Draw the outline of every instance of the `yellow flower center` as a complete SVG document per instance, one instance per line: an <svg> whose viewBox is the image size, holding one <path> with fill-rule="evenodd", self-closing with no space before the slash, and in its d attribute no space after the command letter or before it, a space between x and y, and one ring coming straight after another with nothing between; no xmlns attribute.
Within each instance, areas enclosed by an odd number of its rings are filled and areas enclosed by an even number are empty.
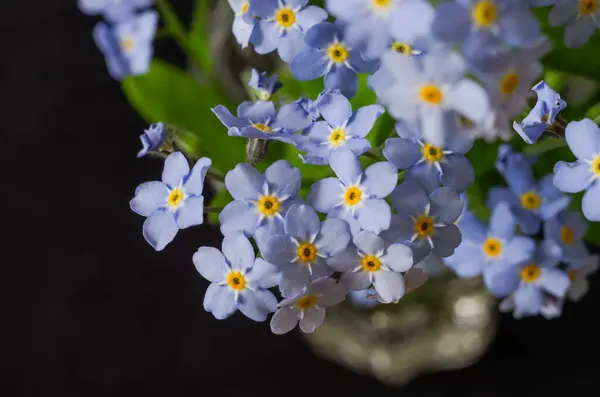
<svg viewBox="0 0 600 397"><path fill-rule="evenodd" d="M569 270L567 273L568 277L571 282L575 280L577 272L574 270Z"/></svg>
<svg viewBox="0 0 600 397"><path fill-rule="evenodd" d="M379 259L374 256L370 255L366 255L368 256L363 257L361 261L361 265L364 271L367 272L374 272L378 271L381 267L381 263Z"/></svg>
<svg viewBox="0 0 600 397"><path fill-rule="evenodd" d="M427 84L422 86L420 92L420 96L421 100L430 104L438 105L442 102L443 98L443 94L441 90L437 85L431 84Z"/></svg>
<svg viewBox="0 0 600 397"><path fill-rule="evenodd" d="M475 5L472 9L472 18L476 25L480 27L489 27L496 21L497 17L497 9L493 1L487 0L481 0L475 4Z"/></svg>
<svg viewBox="0 0 600 397"><path fill-rule="evenodd" d="M411 55L412 51L412 47L408 44L401 42L394 42L392 45L392 49L397 52L407 56Z"/></svg>
<svg viewBox="0 0 600 397"><path fill-rule="evenodd" d="M305 310L309 309L313 307L318 303L318 299L317 296L313 295L306 295L299 299L296 303L296 307L301 310Z"/></svg>
<svg viewBox="0 0 600 397"><path fill-rule="evenodd" d="M248 2L244 2L241 8L241 13L244 14L248 11L249 5L249 3Z"/></svg>
<svg viewBox="0 0 600 397"><path fill-rule="evenodd" d="M428 144L427 144L423 146L422 151L423 156L427 162L431 163L438 162L443 158L443 152L441 148Z"/></svg>
<svg viewBox="0 0 600 397"><path fill-rule="evenodd" d="M259 212L264 216L272 216L279 212L281 206L279 199L275 196L269 195L265 195L258 200L257 205Z"/></svg>
<svg viewBox="0 0 600 397"><path fill-rule="evenodd" d="M267 133L273 132L272 131L272 129L267 125L263 123L255 123L251 126L261 131Z"/></svg>
<svg viewBox="0 0 600 397"><path fill-rule="evenodd" d="M167 203L173 208L177 208L180 204L181 205L184 199L184 193L180 188L176 188L172 190L171 191L167 199Z"/></svg>
<svg viewBox="0 0 600 397"><path fill-rule="evenodd" d="M573 243L574 239L574 233L573 229L569 226L563 226L560 231L560 237L562 241L565 245L570 245Z"/></svg>
<svg viewBox="0 0 600 397"><path fill-rule="evenodd" d="M600 177L600 155L596 157L595 157L593 161L592 160L591 170L593 174L597 177Z"/></svg>
<svg viewBox="0 0 600 397"><path fill-rule="evenodd" d="M523 194L520 198L521 204L523 208L531 211L535 210L539 208L542 202L540 195L535 192L531 191L532 192L527 192Z"/></svg>
<svg viewBox="0 0 600 397"><path fill-rule="evenodd" d="M434 219L426 215L422 215L415 219L414 230L418 237L423 238L429 237L429 236L433 235L435 231L434 226Z"/></svg>
<svg viewBox="0 0 600 397"><path fill-rule="evenodd" d="M501 81L501 85L500 88L501 92L505 95L510 95L514 93L518 87L520 82L520 77L518 73L514 72L509 73L505 74Z"/></svg>
<svg viewBox="0 0 600 397"><path fill-rule="evenodd" d="M130 36L125 36L120 42L120 46L122 51L124 52L128 52L134 49L135 45L135 40L134 38Z"/></svg>
<svg viewBox="0 0 600 397"><path fill-rule="evenodd" d="M244 290L246 287L246 280L245 276L238 271L233 271L228 274L227 278L227 282L230 288L231 288L238 291Z"/></svg>
<svg viewBox="0 0 600 397"><path fill-rule="evenodd" d="M595 13L598 7L598 1L596 0L579 0L579 13L585 16L589 16Z"/></svg>
<svg viewBox="0 0 600 397"><path fill-rule="evenodd" d="M281 27L288 28L294 25L296 21L296 17L294 11L288 8L282 8L277 11L275 18L277 22Z"/></svg>
<svg viewBox="0 0 600 397"><path fill-rule="evenodd" d="M382 8L391 6L392 0L372 0L372 4L377 8Z"/></svg>
<svg viewBox="0 0 600 397"><path fill-rule="evenodd" d="M349 57L349 52L347 48L343 44L339 43L335 43L330 45L327 51L330 60L335 63L342 63L346 61Z"/></svg>
<svg viewBox="0 0 600 397"><path fill-rule="evenodd" d="M358 187L352 186L348 188L347 188L345 193L344 196L344 201L346 205L353 206L358 204L361 200L362 196L362 192Z"/></svg>
<svg viewBox="0 0 600 397"><path fill-rule="evenodd" d="M489 238L484 241L483 246L484 253L489 257L492 258L496 257L502 253L502 244L498 239L494 238Z"/></svg>
<svg viewBox="0 0 600 397"><path fill-rule="evenodd" d="M299 260L305 263L309 264L313 262L317 256L317 248L311 243L306 242L299 245L297 249L297 256Z"/></svg>
<svg viewBox="0 0 600 397"><path fill-rule="evenodd" d="M526 266L521 270L521 278L524 282L529 283L531 283L535 281L539 278L541 274L541 270L539 266L536 264L530 264Z"/></svg>
<svg viewBox="0 0 600 397"><path fill-rule="evenodd" d="M331 133L329 137L329 141L331 145L332 146L336 147L341 145L345 142L346 138L346 134L344 129L342 128L335 128Z"/></svg>

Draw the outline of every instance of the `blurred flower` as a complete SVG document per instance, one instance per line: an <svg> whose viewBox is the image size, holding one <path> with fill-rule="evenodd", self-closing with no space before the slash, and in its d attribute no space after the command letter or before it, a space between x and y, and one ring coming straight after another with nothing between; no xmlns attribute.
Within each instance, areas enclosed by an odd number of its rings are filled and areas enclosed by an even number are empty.
<svg viewBox="0 0 600 397"><path fill-rule="evenodd" d="M277 74L273 74L270 78L265 71L260 73L253 68L251 72L251 77L248 84L255 92L259 100L266 101L270 100L271 96L277 92L282 86L282 84L279 80Z"/></svg>
<svg viewBox="0 0 600 397"><path fill-rule="evenodd" d="M571 282L567 295L570 300L575 301L579 301L587 292L589 288L587 277L594 273L598 270L598 262L599 258L598 255L590 255L580 258L578 261L574 262L567 267L568 276Z"/></svg>
<svg viewBox="0 0 600 397"><path fill-rule="evenodd" d="M78 0L79 9L85 14L94 15L102 14L109 22L118 22L132 16L137 9L151 6L156 0Z"/></svg>
<svg viewBox="0 0 600 397"><path fill-rule="evenodd" d="M588 251L583 240L588 228L588 225L578 212L566 210L547 220L544 225L544 236L547 240L551 241L560 247L562 251L562 261L570 264L578 262L584 257L588 256Z"/></svg>
<svg viewBox="0 0 600 397"><path fill-rule="evenodd" d="M247 47L256 28L257 21L254 17L252 10L250 9L248 0L227 0L235 15L232 27L232 32L239 45L243 48Z"/></svg>
<svg viewBox="0 0 600 397"><path fill-rule="evenodd" d="M577 48L583 46L590 38L594 33L598 27L598 22L600 19L600 10L598 0L557 0L555 5L548 15L550 25L555 27L566 24L564 35L564 40L567 46L571 48Z"/></svg>

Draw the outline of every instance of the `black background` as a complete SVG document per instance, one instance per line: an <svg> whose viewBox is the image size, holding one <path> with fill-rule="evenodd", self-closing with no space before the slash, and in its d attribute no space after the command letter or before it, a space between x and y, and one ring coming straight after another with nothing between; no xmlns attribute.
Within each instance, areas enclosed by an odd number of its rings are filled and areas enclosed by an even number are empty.
<svg viewBox="0 0 600 397"><path fill-rule="evenodd" d="M600 384L598 369L599 338L597 323L600 284L597 276L593 278L592 292L577 305L568 305L562 318L551 321L532 319L517 321L503 315L495 344L479 363L468 369L422 376L398 391L314 357L296 332L285 336L272 336L267 324L255 323L239 315L219 322L201 308L207 282L196 273L190 258L199 245L219 245L220 236L216 227L204 226L181 232L166 250L157 254L143 239L141 229L143 219L130 211L128 204L138 183L159 178L161 165L157 160L136 159L140 134L146 124L127 103L118 83L111 79L90 35L97 19L80 14L73 0L3 0L0 6L0 116L2 228L0 267L0 385L4 396L199 396L211 393L258 395L354 394L420 396L451 396L560 395L571 392L596 393ZM174 62L182 62L173 42L159 42L157 53ZM190 1L174 2L182 16L189 11Z"/></svg>

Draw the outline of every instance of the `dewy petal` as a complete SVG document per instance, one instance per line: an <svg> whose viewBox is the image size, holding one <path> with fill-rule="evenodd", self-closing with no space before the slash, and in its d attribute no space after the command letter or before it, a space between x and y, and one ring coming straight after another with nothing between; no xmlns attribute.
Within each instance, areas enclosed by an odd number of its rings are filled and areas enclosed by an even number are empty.
<svg viewBox="0 0 600 397"><path fill-rule="evenodd" d="M330 165L332 169L342 183L347 186L359 182L359 179L362 173L362 166L357 156L349 150L343 148L333 152L330 157Z"/></svg>
<svg viewBox="0 0 600 397"><path fill-rule="evenodd" d="M176 213L176 219L177 225L179 229L184 229L193 226L199 225L203 223L204 217L204 199L202 195L197 197L189 197L185 199L183 203Z"/></svg>
<svg viewBox="0 0 600 397"><path fill-rule="evenodd" d="M255 259L254 249L248 238L241 233L237 233L224 237L222 244L222 252L228 260L232 269L239 270L245 270L250 268L253 266Z"/></svg>
<svg viewBox="0 0 600 397"><path fill-rule="evenodd" d="M367 136L373 127L378 118L386 111L381 105L368 105L360 108L353 114L348 123L347 129L349 134L363 138Z"/></svg>
<svg viewBox="0 0 600 397"><path fill-rule="evenodd" d="M435 217L436 222L440 221L445 224L452 224L457 221L463 210L464 204L460 194L454 189L447 187L443 187L435 190L429 197L431 206L430 211L431 216Z"/></svg>
<svg viewBox="0 0 600 397"><path fill-rule="evenodd" d="M358 222L363 230L371 231L377 234L389 228L391 219L391 210L388 204L384 199L371 198L366 200L361 208L357 211L358 217Z"/></svg>
<svg viewBox="0 0 600 397"><path fill-rule="evenodd" d="M298 323L298 312L294 307L286 306L282 307L275 312L271 319L270 325L272 333L279 335L285 334L291 331Z"/></svg>
<svg viewBox="0 0 600 397"><path fill-rule="evenodd" d="M559 160L554 167L554 174L553 183L561 191L569 193L576 193L585 189L589 186L592 175L589 164L582 161L578 161L573 163L567 163Z"/></svg>
<svg viewBox="0 0 600 397"><path fill-rule="evenodd" d="M595 222L600 221L600 183L596 180L588 189L585 193L583 197L582 204L582 210L585 217L589 220Z"/></svg>
<svg viewBox="0 0 600 397"><path fill-rule="evenodd" d="M324 84L327 89L335 89L340 90L341 93L348 98L354 97L358 88L358 81L357 72L345 66L335 65L325 74L324 80Z"/></svg>
<svg viewBox="0 0 600 397"><path fill-rule="evenodd" d="M299 321L299 325L301 330L306 333L312 333L316 329L321 326L325 318L326 312L324 308L317 307L313 307L305 311L303 318Z"/></svg>
<svg viewBox="0 0 600 397"><path fill-rule="evenodd" d="M565 43L567 47L572 48L578 48L582 46L587 42L597 29L596 21L593 19L588 17L584 17L567 24L565 28Z"/></svg>
<svg viewBox="0 0 600 397"><path fill-rule="evenodd" d="M360 258L358 255L356 247L351 244L348 247L339 253L326 259L327 265L337 271L342 272L350 272L359 264Z"/></svg>
<svg viewBox="0 0 600 397"><path fill-rule="evenodd" d="M313 123L312 120L301 105L297 103L291 103L281 107L274 120L272 126L274 128L283 128L284 132L293 133L308 128Z"/></svg>
<svg viewBox="0 0 600 397"><path fill-rule="evenodd" d="M178 229L175 219L174 214L168 211L160 209L151 214L146 220L143 225L143 234L146 240L156 251L160 251L164 249L166 245L170 243L176 236Z"/></svg>
<svg viewBox="0 0 600 397"><path fill-rule="evenodd" d="M280 286L281 293L284 297L289 298L294 297L301 293L308 283L309 281L309 269L304 263L296 262L285 267L281 275Z"/></svg>
<svg viewBox="0 0 600 397"><path fill-rule="evenodd" d="M447 156L440 164L442 169L441 182L446 186L448 186L462 192L475 181L475 173L473 167L468 159L462 155L457 154Z"/></svg>
<svg viewBox="0 0 600 397"><path fill-rule="evenodd" d="M169 192L164 183L156 181L148 182L142 184L136 189L135 196L130 202L130 206L133 211L140 215L148 217L156 210L165 203Z"/></svg>
<svg viewBox="0 0 600 397"><path fill-rule="evenodd" d="M349 120L352 115L352 107L347 98L340 94L336 93L330 93L323 96L321 101L319 102L318 109L321 115L330 126L336 128L341 126Z"/></svg>
<svg viewBox="0 0 600 397"><path fill-rule="evenodd" d="M403 214L410 216L418 216L423 214L429 204L429 199L423 188L413 181L405 181L397 187L391 194L392 203L397 212Z"/></svg>
<svg viewBox="0 0 600 397"><path fill-rule="evenodd" d="M279 160L275 162L265 170L265 176L270 188L268 192L282 197L289 196L295 196L297 195L301 185L301 175L300 170L294 167L286 160Z"/></svg>
<svg viewBox="0 0 600 397"><path fill-rule="evenodd" d="M164 167L162 175L162 181L171 189L179 185L183 179L190 171L188 162L184 155L180 152L175 152L170 154L165 161Z"/></svg>
<svg viewBox="0 0 600 397"><path fill-rule="evenodd" d="M315 209L317 211L323 213L329 213L341 200L341 196L343 192L343 186L337 178L326 178L314 183L311 187L307 200Z"/></svg>
<svg viewBox="0 0 600 397"><path fill-rule="evenodd" d="M353 242L356 247L363 253L369 255L383 255L385 248L385 243L383 239L375 234L371 232L366 231L362 231L353 238Z"/></svg>
<svg viewBox="0 0 600 397"><path fill-rule="evenodd" d="M383 152L384 157L398 169L406 169L418 162L422 157L421 148L419 144L412 140L399 138L390 138L386 140Z"/></svg>
<svg viewBox="0 0 600 397"><path fill-rule="evenodd" d="M270 313L275 311L277 306L277 300L273 293L267 290L258 289L260 290L252 291L248 290L244 291L238 304L239 306L239 310L247 317L255 321L260 322L265 321Z"/></svg>
<svg viewBox="0 0 600 397"><path fill-rule="evenodd" d="M576 157L581 160L587 160L592 159L597 152L600 151L600 128L591 119L582 119L584 120L571 122L566 126L565 136L568 146Z"/></svg>
<svg viewBox="0 0 600 397"><path fill-rule="evenodd" d="M320 231L315 241L315 245L317 246L320 253L326 257L335 255L341 252L347 247L351 240L350 229L348 223L340 219L327 219L322 223Z"/></svg>
<svg viewBox="0 0 600 397"><path fill-rule="evenodd" d="M228 287L219 285L214 283L209 285L205 294L203 306L206 311L212 313L215 318L219 320L222 320L227 318L237 311L237 305L235 301L234 294Z"/></svg>
<svg viewBox="0 0 600 397"><path fill-rule="evenodd" d="M267 238L265 244L262 244L261 249L262 256L269 262L275 265L282 267L292 262L296 257L296 251L297 247L293 239L289 236L280 234L281 235L275 235Z"/></svg>
<svg viewBox="0 0 600 397"><path fill-rule="evenodd" d="M382 303L393 303L397 302L404 296L405 288L404 280L401 274L387 271L377 271L374 276L374 286L379 298Z"/></svg>
<svg viewBox="0 0 600 397"><path fill-rule="evenodd" d="M234 200L225 206L219 215L219 220L221 233L225 236L229 235L233 233L242 232L247 236L253 236L259 221L259 213L253 205L244 201Z"/></svg>
<svg viewBox="0 0 600 397"><path fill-rule="evenodd" d="M185 189L187 194L196 196L200 196L203 191L205 177L212 163L211 159L204 157L198 160L192 169L191 173L188 176L184 184Z"/></svg>
<svg viewBox="0 0 600 397"><path fill-rule="evenodd" d="M314 48L309 48L307 47L295 56L290 65L291 71L294 78L299 81L308 81L317 79L325 74L327 70L328 62L329 62L324 53Z"/></svg>
<svg viewBox="0 0 600 397"><path fill-rule="evenodd" d="M224 256L217 248L211 247L200 247L197 252L193 256L193 262L197 270L204 278L213 283L218 283L223 281L223 277L228 268L226 260Z"/></svg>
<svg viewBox="0 0 600 397"><path fill-rule="evenodd" d="M259 195L264 193L267 183L265 177L247 163L240 163L232 170L227 173L225 177L225 185L235 200L255 200Z"/></svg>
<svg viewBox="0 0 600 397"><path fill-rule="evenodd" d="M464 7L460 4L453 2L441 3L436 9L436 12L431 27L433 36L442 41L447 42L461 42L465 40L471 30L471 19L469 10Z"/></svg>
<svg viewBox="0 0 600 397"><path fill-rule="evenodd" d="M454 85L446 94L445 100L447 105L470 120L476 123L482 123L490 108L488 96L483 88L477 83L471 80L463 79Z"/></svg>
<svg viewBox="0 0 600 397"><path fill-rule="evenodd" d="M391 245L387 248L386 253L382 258L383 262L387 266L395 272L406 272L412 267L413 263L412 249L408 246L400 243L396 243Z"/></svg>
<svg viewBox="0 0 600 397"><path fill-rule="evenodd" d="M507 239L512 237L514 233L515 225L515 220L513 215L509 207L506 203L499 203L492 211L492 213L489 224L489 229L492 236Z"/></svg>
<svg viewBox="0 0 600 397"><path fill-rule="evenodd" d="M398 179L397 168L389 162L378 162L366 168L363 174L361 185L365 188L368 195L377 198L385 198L393 191L397 184Z"/></svg>
<svg viewBox="0 0 600 397"><path fill-rule="evenodd" d="M292 205L288 210L285 216L285 220L284 222L286 234L295 238L300 241L309 242L319 233L321 224L318 216L314 209L307 205Z"/></svg>

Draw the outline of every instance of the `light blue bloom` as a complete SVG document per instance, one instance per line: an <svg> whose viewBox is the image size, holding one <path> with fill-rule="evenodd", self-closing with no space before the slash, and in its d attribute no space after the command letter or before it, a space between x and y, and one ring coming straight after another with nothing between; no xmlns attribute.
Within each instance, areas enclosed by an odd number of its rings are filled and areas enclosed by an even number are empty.
<svg viewBox="0 0 600 397"><path fill-rule="evenodd" d="M318 212L324 213L331 217L344 219L350 224L353 232L358 228L377 233L388 228L390 223L391 211L389 206L384 199L392 192L397 183L397 170L390 162L379 162L370 166L363 171L357 156L347 149L341 149L333 152L330 157L330 166L337 176L320 180L312 185L307 200Z"/></svg>
<svg viewBox="0 0 600 397"><path fill-rule="evenodd" d="M313 26L327 19L327 12L319 7L307 5L309 0L250 0L250 7L253 13L262 18L258 23L258 27L251 38L255 51L259 54L267 54L277 49L280 57L285 62L291 62L295 55L304 48L303 36Z"/></svg>
<svg viewBox="0 0 600 397"><path fill-rule="evenodd" d="M271 96L277 92L282 87L282 83L279 80L277 74L274 74L269 77L266 72L259 73L253 68L251 72L251 77L248 84L254 91L257 96L259 100L266 101L270 100Z"/></svg>
<svg viewBox="0 0 600 397"><path fill-rule="evenodd" d="M474 138L453 134L447 134L443 146L437 146L429 143L403 123L397 123L396 130L401 138L390 138L386 140L382 155L398 168L407 170L406 179L411 179L421 183L425 186L435 186L441 184L462 192L473 183L475 177L472 165L464 155L472 148Z"/></svg>
<svg viewBox="0 0 600 397"><path fill-rule="evenodd" d="M564 35L564 40L567 47L576 48L583 46L595 32L600 25L600 9L596 0L558 0L548 16L549 22L551 26L558 26L566 24Z"/></svg>
<svg viewBox="0 0 600 397"><path fill-rule="evenodd" d="M200 247L193 257L193 262L198 272L206 279L211 282L206 292L204 300L204 307L206 311L212 313L217 320L226 319L239 309L245 316L255 321L265 321L268 315L277 309L277 298L267 289L276 286L279 280L279 276L276 267L260 258L255 258L254 248L248 239L240 233L224 237L222 244L222 252L213 247Z"/></svg>
<svg viewBox="0 0 600 397"><path fill-rule="evenodd" d="M381 68L369 78L369 85L377 95L380 103L385 106L392 116L407 123L411 126L420 126L423 136L427 142L437 146L444 146L445 134L453 134L457 132L457 112L473 122L481 122L489 110L489 103L486 92L475 82L464 78L467 68L462 57L456 53L448 50L433 51L422 58L408 57L388 51L381 59Z"/></svg>
<svg viewBox="0 0 600 397"><path fill-rule="evenodd" d="M523 119L521 123L513 122L513 127L526 143L531 144L535 143L544 132L548 128L553 124L558 113L566 107L566 102L561 99L560 95L547 85L544 81L539 81L532 89L537 95L537 102L527 116Z"/></svg>
<svg viewBox="0 0 600 397"><path fill-rule="evenodd" d="M290 65L292 74L295 79L301 81L313 80L325 75L324 82L325 87L329 89L339 89L343 95L349 98L354 96L358 88L358 80L357 73L371 73L377 68L378 62L366 62L362 57L359 51L352 48L345 42L339 24L334 24L323 22L312 27L303 38L307 46L292 60Z"/></svg>
<svg viewBox="0 0 600 397"><path fill-rule="evenodd" d="M489 289L494 295L501 297L510 295L508 299L501 304L501 310L506 311L510 310L512 305L513 315L517 318L539 314L544 314L548 317L555 317L558 313L548 315L546 306L553 305L548 299L554 299L554 310L559 310L557 303L563 299L569 287L569 277L562 271L556 268L560 259L560 249L552 243L544 240L535 250L532 256L524 261L515 265L496 263L484 270L484 278Z"/></svg>
<svg viewBox="0 0 600 397"><path fill-rule="evenodd" d="M506 177L507 169L513 169L521 167L528 169L538 161L537 157L526 155L522 153L513 151L511 146L507 144L501 144L498 148L498 153L495 166L499 173Z"/></svg>
<svg viewBox="0 0 600 397"><path fill-rule="evenodd" d="M594 273L598 270L598 262L599 258L598 255L594 255L588 254L587 256L580 258L576 261L568 265L567 270L568 275L571 282L567 294L568 298L573 301L579 301L587 292L589 288L588 276Z"/></svg>
<svg viewBox="0 0 600 397"><path fill-rule="evenodd" d="M275 235L266 240L261 251L264 258L268 261L278 266L282 271L280 283L280 289L284 297L292 298L300 293L310 281L323 277L331 276L334 272L325 262L328 257L338 254L347 247L351 239L348 223L340 219L327 219L322 224L314 209L307 205L292 205L285 215L284 224L284 234Z"/></svg>
<svg viewBox="0 0 600 397"><path fill-rule="evenodd" d="M232 26L232 32L238 44L243 48L247 47L256 29L257 24L257 20L254 16L253 11L251 8L248 0L227 0L235 15Z"/></svg>
<svg viewBox="0 0 600 397"><path fill-rule="evenodd" d="M324 119L315 123L303 133L308 139L299 146L301 150L308 152L302 159L306 164L327 164L331 153L342 148L350 149L355 155L360 155L371 149L371 144L365 138L373 127L379 116L384 113L384 109L379 105L370 105L362 107L353 113L351 104L344 96L338 93L332 93L322 96L316 105L319 113Z"/></svg>
<svg viewBox="0 0 600 397"><path fill-rule="evenodd" d="M121 21L114 26L110 26L103 22L98 23L93 31L93 37L98 47L105 56L108 69L111 76L119 81L131 75L142 75L148 72L153 51L152 45L158 22L158 14L154 11L147 11L143 13Z"/></svg>
<svg viewBox="0 0 600 397"><path fill-rule="evenodd" d="M577 162L569 163L559 161L554 168L554 177L553 181L557 188L564 192L573 193L585 190L582 202L582 212L589 221L600 221L600 184L598 180L600 176L600 129L590 118L569 123L566 129L565 135L568 146L577 158Z"/></svg>
<svg viewBox="0 0 600 397"><path fill-rule="evenodd" d="M166 130L164 124L159 122L150 126L148 129L147 128L141 136L140 134L140 139L142 144L142 148L137 156L139 158L147 155L149 151L157 151L161 147L165 140Z"/></svg>
<svg viewBox="0 0 600 397"><path fill-rule="evenodd" d="M344 282L348 283L349 287L354 290L362 290L373 286L381 303L396 303L405 295L405 282L401 273L407 272L413 265L412 249L406 245L401 243L388 244L380 237L371 232L363 231L356 234L353 239L353 243L344 251L327 259L327 263L336 270L344 273Z"/></svg>
<svg viewBox="0 0 600 397"><path fill-rule="evenodd" d="M392 217L391 226L380 235L387 241L402 242L409 243L413 250L414 263L420 262L432 252L439 257L447 257L452 255L461 242L461 234L455 223L463 211L463 203L459 193L449 187L443 187L435 190L429 195L417 182L410 180L406 180L391 193L391 200L396 212Z"/></svg>
<svg viewBox="0 0 600 397"><path fill-rule="evenodd" d="M326 89L320 92L315 100L308 99L303 97L299 99L294 102L300 104L310 117L314 121L318 121L321 117L319 110L319 105L322 99L329 94L341 94L340 89Z"/></svg>
<svg viewBox="0 0 600 397"><path fill-rule="evenodd" d="M560 247L562 251L562 261L570 264L578 262L584 257L588 256L588 251L583 240L588 228L587 222L583 220L580 213L566 210L547 220L544 225L544 238L551 241Z"/></svg>
<svg viewBox="0 0 600 397"><path fill-rule="evenodd" d="M251 166L245 163L239 164L225 175L225 184L234 200L227 205L219 215L220 227L222 234L227 236L233 233L242 232L248 237L255 236L260 249L268 237L284 233L284 216L291 205L303 202L298 196L298 192L301 186L301 175L299 169L292 167L287 160L278 160L265 170L264 176Z"/></svg>
<svg viewBox="0 0 600 397"><path fill-rule="evenodd" d="M155 250L160 251L173 240L179 229L183 229L203 223L204 199L202 195L205 176L212 163L209 158L202 158L198 160L191 171L186 158L181 152L175 152L168 156L165 162L161 181L146 182L140 185L135 192L135 196L130 202L131 209L138 214L147 217L143 227L143 235L148 242Z"/></svg>
<svg viewBox="0 0 600 397"><path fill-rule="evenodd" d="M131 17L138 8L143 8L151 6L154 2L154 0L78 0L79 9L85 14L90 15L97 15L102 14L109 22L118 22L130 17Z"/></svg>
<svg viewBox="0 0 600 397"><path fill-rule="evenodd" d="M450 43L463 43L463 51L467 54L474 54L491 46L496 47L504 42L513 47L527 46L540 35L540 27L538 21L529 10L528 6L514 0L458 0L442 3L437 7L435 17L432 26L432 33L438 40Z"/></svg>
<svg viewBox="0 0 600 397"><path fill-rule="evenodd" d="M529 259L533 253L535 246L534 241L528 237L516 236L514 232L516 221L507 204L502 203L494 207L488 228L475 217L465 218L460 224L460 229L463 235L463 240L452 256L445 258L446 264L462 278L471 278L479 275L492 265L505 266L511 266L519 264Z"/></svg>
<svg viewBox="0 0 600 397"><path fill-rule="evenodd" d="M297 144L299 137L293 133L309 127L313 122L301 105L297 103L292 103L284 105L277 113L272 102L260 100L256 102L246 101L239 105L237 112L238 117L233 116L225 106L219 105L211 110L228 129L228 135L267 140L276 140L292 144Z"/></svg>
<svg viewBox="0 0 600 397"><path fill-rule="evenodd" d="M346 291L343 285L328 277L323 277L310 283L302 293L296 297L284 300L279 303L278 309L273 316L270 324L272 332L276 334L284 334L289 332L299 324L300 329L305 333L312 333L316 329L321 326L325 318L326 312L326 308L340 303L345 299Z"/></svg>

